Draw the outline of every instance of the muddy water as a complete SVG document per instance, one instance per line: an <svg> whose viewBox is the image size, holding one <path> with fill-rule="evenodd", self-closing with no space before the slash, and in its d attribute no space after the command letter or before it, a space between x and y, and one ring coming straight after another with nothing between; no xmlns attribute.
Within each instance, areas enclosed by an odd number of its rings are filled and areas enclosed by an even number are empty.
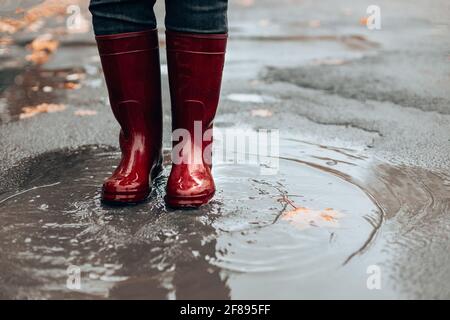
<svg viewBox="0 0 450 320"><path fill-rule="evenodd" d="M5 70L1 77L6 78L4 86L5 86L4 92L0 86L0 124L18 120L20 115L25 107L32 107L44 103L60 103L67 94L68 89L64 86L78 84L78 80L74 81L68 81L67 77L71 75L84 75L84 68L69 68L53 70L48 70L37 67L27 67L23 73L16 72L16 70Z"/></svg>
<svg viewBox="0 0 450 320"><path fill-rule="evenodd" d="M165 183L168 172L169 158L167 153L165 174L157 181L148 202L132 207L110 207L101 204L99 187L103 179L111 173L119 157L119 153L107 147L88 146L75 150L65 150L49 153L26 161L6 174L1 185L0 214L3 226L0 231L0 297L6 298L260 298L345 297L343 292L351 297L372 297L366 286L366 263L384 261L386 252L377 248L386 240L377 240L387 221L399 215L405 219L412 213L431 215L436 220L447 206L446 198L431 194L429 184L441 185L444 178L438 175L420 173L364 156L364 151L319 145L285 136L281 141L278 173L263 176L258 165L217 163L214 168L218 191L213 203L198 210L181 211L166 209L163 200ZM401 240L391 238L387 248L393 253L385 266L403 265L409 254ZM81 288L70 290L67 286L69 265L81 269ZM403 281L394 267L390 277L400 285ZM381 295L388 298L393 290Z"/></svg>

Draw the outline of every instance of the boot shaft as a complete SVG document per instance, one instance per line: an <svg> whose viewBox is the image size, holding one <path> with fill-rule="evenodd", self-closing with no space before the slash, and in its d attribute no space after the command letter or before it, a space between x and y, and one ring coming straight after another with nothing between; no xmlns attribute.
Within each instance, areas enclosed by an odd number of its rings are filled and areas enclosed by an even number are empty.
<svg viewBox="0 0 450 320"><path fill-rule="evenodd" d="M156 145L161 145L162 135L162 106L158 33L156 29L140 32L136 32L102 36L97 36L96 38L112 110L122 129L125 139L137 134L139 139L147 139L149 135Z"/></svg>
<svg viewBox="0 0 450 320"><path fill-rule="evenodd" d="M194 121L202 121L204 129L210 127L215 116L219 100L220 92L227 40L227 34L188 34L166 31L166 43L172 111L172 126L173 130L180 128L186 129L192 133L194 126Z"/></svg>
<svg viewBox="0 0 450 320"><path fill-rule="evenodd" d="M104 74L110 97L112 103L123 101L149 99L156 100L161 98L159 47L157 29L147 31L101 36L97 36L96 38Z"/></svg>

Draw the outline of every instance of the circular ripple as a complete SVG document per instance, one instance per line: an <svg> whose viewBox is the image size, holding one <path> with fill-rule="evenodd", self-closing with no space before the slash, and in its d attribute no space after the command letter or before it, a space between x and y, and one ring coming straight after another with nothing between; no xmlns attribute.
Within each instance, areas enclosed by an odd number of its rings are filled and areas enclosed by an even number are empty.
<svg viewBox="0 0 450 320"><path fill-rule="evenodd" d="M214 202L200 209L187 211L167 210L163 200L165 183L168 172L167 165L162 178L158 180L149 199L140 205L125 207L107 207L100 203L100 187L104 179L112 172L120 157L119 153L107 148L92 146L49 153L23 163L8 175L18 181L18 186L0 196L0 216L4 227L0 230L0 267L6 280L0 287L5 297L51 298L66 297L211 298L224 298L246 292L236 284L249 281L257 290L273 290L270 286L264 289L264 280L269 276L273 284L280 280L298 284L311 273L325 273L341 264L365 242L375 228L366 219L379 215L377 207L359 188L331 172L300 162L299 143L290 142L282 146L283 155L277 175L261 176L259 166L215 164L214 169L218 190ZM302 151L328 167L337 166L339 156L330 161L330 151L316 146L302 147ZM67 268L72 265L79 267L82 273L80 290L67 289Z"/></svg>

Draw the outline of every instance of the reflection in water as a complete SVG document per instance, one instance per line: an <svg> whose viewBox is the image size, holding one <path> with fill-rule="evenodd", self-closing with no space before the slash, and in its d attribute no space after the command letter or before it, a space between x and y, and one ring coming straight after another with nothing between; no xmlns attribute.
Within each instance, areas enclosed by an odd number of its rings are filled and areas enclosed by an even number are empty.
<svg viewBox="0 0 450 320"><path fill-rule="evenodd" d="M100 183L113 169L119 155L106 148L87 147L78 150L52 153L32 160L23 166L22 176L18 176L12 171L13 178L21 180L19 192L10 192L3 195L0 201L0 214L4 227L0 233L1 248L0 269L5 280L0 283L1 291L5 297L23 297L46 298L69 297L156 298L194 297L203 298L227 298L229 293L220 276L217 268L207 262L204 257L215 257L215 230L211 225L218 216L220 204L216 202L199 211L186 212L168 211L162 202L164 178L158 182L152 193L153 200L133 207L108 207L101 204L99 194ZM66 270L70 264L81 267L82 273L81 288L80 292L68 290L65 286L67 278Z"/></svg>
<svg viewBox="0 0 450 320"><path fill-rule="evenodd" d="M0 123L5 123L18 120L23 108L37 106L41 104L57 104L69 92L67 91L79 87L79 80L84 77L85 73L83 68L68 68L64 69L48 70L33 66L27 68L21 73L15 69L6 69L0 72L0 78L5 79L5 84L0 84Z"/></svg>
<svg viewBox="0 0 450 320"><path fill-rule="evenodd" d="M112 149L94 146L49 153L24 162L7 173L0 185L0 215L3 227L0 231L0 293L5 298L181 298L201 299L226 298L290 298L332 296L331 291L344 288L349 295L361 297L369 294L365 286L366 252L373 247L382 226L409 211L438 220L440 216L434 209L446 209L441 197L430 192L440 184L440 176L419 173L411 169L392 166L366 157L354 150L317 145L294 139L281 139L278 175L261 176L259 166L242 164L236 165L218 164L214 166L218 192L213 203L198 210L182 211L167 210L163 201L165 181L169 168L156 184L148 201L134 207L110 207L100 204L100 184L113 170L119 154ZM71 265L80 266L82 273L81 290L70 290L66 287L67 269ZM387 247L395 251L397 260L404 262L411 253L392 241ZM373 249L369 260L379 262L382 255ZM411 230L404 231L413 235L416 220L407 216ZM423 200L428 204L421 211Z"/></svg>

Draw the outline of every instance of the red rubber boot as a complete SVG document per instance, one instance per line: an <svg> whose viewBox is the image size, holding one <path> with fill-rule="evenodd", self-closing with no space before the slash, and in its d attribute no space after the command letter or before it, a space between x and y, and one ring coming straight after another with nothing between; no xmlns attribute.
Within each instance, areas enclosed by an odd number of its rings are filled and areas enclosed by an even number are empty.
<svg viewBox="0 0 450 320"><path fill-rule="evenodd" d="M122 155L121 161L111 177L104 182L102 193L102 201L116 203L134 203L142 201L149 195L151 181L149 175L153 180L160 173L162 164L162 116L159 48L157 29L148 31L126 33L113 35L97 36L96 38L105 78L109 94L110 103L115 117L121 126L121 130L119 138Z"/></svg>
<svg viewBox="0 0 450 320"><path fill-rule="evenodd" d="M220 91L227 39L227 34L190 34L167 31L166 35L167 57L172 110L172 126L175 140L179 135L181 141L173 143L174 151L172 155L172 168L167 184L165 201L169 207L196 207L208 203L215 193L215 186L211 171L212 129L220 95Z"/></svg>

